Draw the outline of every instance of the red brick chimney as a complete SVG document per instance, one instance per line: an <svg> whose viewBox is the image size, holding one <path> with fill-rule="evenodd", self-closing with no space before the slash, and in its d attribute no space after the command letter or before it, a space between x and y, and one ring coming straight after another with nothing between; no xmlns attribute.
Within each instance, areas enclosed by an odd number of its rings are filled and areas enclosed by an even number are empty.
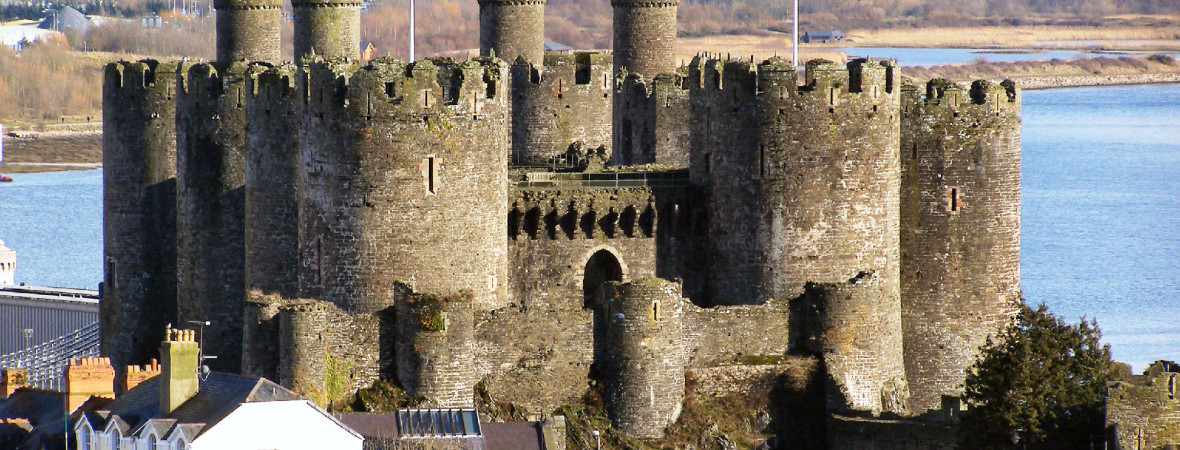
<svg viewBox="0 0 1180 450"><path fill-rule="evenodd" d="M151 359L150 364L140 365L127 365L126 375L122 383L122 392L126 393L143 382L148 380L160 374L161 370L159 363L156 359Z"/></svg>
<svg viewBox="0 0 1180 450"><path fill-rule="evenodd" d="M109 358L73 358L66 369L64 375L64 381L66 397L66 410L71 413L87 400L92 397L99 397L114 398L114 384L115 372Z"/></svg>
<svg viewBox="0 0 1180 450"><path fill-rule="evenodd" d="M5 399L11 395L17 389L27 386L28 380L27 372L25 369L9 368L0 370L0 399Z"/></svg>

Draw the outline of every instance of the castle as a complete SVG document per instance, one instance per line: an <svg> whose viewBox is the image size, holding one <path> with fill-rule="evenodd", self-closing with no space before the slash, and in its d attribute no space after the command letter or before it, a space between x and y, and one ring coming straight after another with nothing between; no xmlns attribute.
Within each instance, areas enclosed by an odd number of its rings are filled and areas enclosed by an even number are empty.
<svg viewBox="0 0 1180 450"><path fill-rule="evenodd" d="M701 55L682 68L674 62L677 1L614 0L613 53L546 54L543 50L543 0L480 0L481 56L467 61L379 59L358 65L359 1L293 0L296 64L278 62L279 0L217 0L217 61L210 63L139 61L108 64L104 83L104 281L102 291L102 349L116 368L148 361L166 323L212 322L202 333L214 369L267 377L323 401L388 378L439 407L470 406L479 381L494 397L539 413L582 399L590 379L601 380L613 425L632 437L659 437L679 413L687 372L721 367L741 356L813 355L823 367L825 410L841 413L916 415L940 405L941 395L956 395L977 348L1013 316L1019 304L1020 91L1013 82L976 81L969 88L934 79L923 87L907 84L894 61L808 62L801 77L791 62Z"/></svg>

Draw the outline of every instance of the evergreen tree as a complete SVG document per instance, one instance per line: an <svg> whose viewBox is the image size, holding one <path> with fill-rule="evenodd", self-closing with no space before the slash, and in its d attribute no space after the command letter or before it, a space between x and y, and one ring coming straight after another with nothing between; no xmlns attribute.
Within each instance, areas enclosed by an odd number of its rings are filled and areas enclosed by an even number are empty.
<svg viewBox="0 0 1180 450"><path fill-rule="evenodd" d="M1076 325L1068 324L1041 305L1034 309L1025 304L1012 325L994 339L989 339L965 379L965 399L970 408L963 416L959 436L961 448L1011 448L1074 449L1091 448L1092 441L1101 437L1104 427L1104 403L1107 383L1116 369L1108 347L1100 343L1101 334L1096 322L1083 320Z"/></svg>

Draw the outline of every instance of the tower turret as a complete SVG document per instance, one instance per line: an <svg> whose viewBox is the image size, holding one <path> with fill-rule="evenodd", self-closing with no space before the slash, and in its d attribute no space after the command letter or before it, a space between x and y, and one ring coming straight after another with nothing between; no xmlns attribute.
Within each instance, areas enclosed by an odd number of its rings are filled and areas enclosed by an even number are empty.
<svg viewBox="0 0 1180 450"><path fill-rule="evenodd" d="M294 25L294 61L299 64L305 56L313 54L326 58L357 58L359 54L360 9L362 2L355 0L294 0L292 4Z"/></svg>
<svg viewBox="0 0 1180 450"><path fill-rule="evenodd" d="M182 324L191 321L212 322L204 330L206 353L218 357L209 364L219 371L238 372L241 363L243 310L245 298L244 210L245 206L245 111L247 66L242 62L192 65L178 85L177 130L177 209L178 319Z"/></svg>
<svg viewBox="0 0 1180 450"><path fill-rule="evenodd" d="M397 377L409 394L424 397L439 407L469 407L473 405L476 374L474 367L474 317L471 292L462 292L446 296L415 293L403 284L397 294L396 305L397 329L395 349Z"/></svg>
<svg viewBox="0 0 1180 450"><path fill-rule="evenodd" d="M681 298L681 290L679 284L655 278L646 278L624 283L607 282L606 326L606 348L603 354L608 360L603 362L607 369L606 402L613 426L629 436L644 438L658 438L664 436L664 429L676 420L680 413L685 386L685 371L688 349L684 344L683 318L685 299Z"/></svg>
<svg viewBox="0 0 1180 450"><path fill-rule="evenodd" d="M648 79L663 73L673 73L676 68L675 54L676 42L678 0L612 0L613 14L613 44L614 66L616 71L625 70L630 73L642 74Z"/></svg>
<svg viewBox="0 0 1180 450"><path fill-rule="evenodd" d="M281 0L214 0L216 12L216 54L218 62L243 61L247 62L264 61L277 62L280 58Z"/></svg>
<svg viewBox="0 0 1180 450"><path fill-rule="evenodd" d="M969 90L945 80L930 80L924 96L914 87L907 86L902 104L901 141L902 188L901 205L901 280L906 352L906 370L916 412L939 407L941 395L960 395L966 368L974 361L979 347L1011 320L1019 308L1020 204L1020 91L1011 80L1000 84L977 80Z"/></svg>
<svg viewBox="0 0 1180 450"><path fill-rule="evenodd" d="M103 353L110 358L117 372L121 375L128 364L147 362L157 354L159 331L169 323L176 323L176 141L175 100L178 70L178 64L147 60L133 63L123 62L107 64L104 75L103 100L104 281L101 289L100 324Z"/></svg>
<svg viewBox="0 0 1180 450"><path fill-rule="evenodd" d="M476 309L491 309L504 306L507 271L507 199L508 113L505 64L496 58L459 62L443 59L418 61L409 65L395 59L379 59L362 68L346 62L312 62L298 92L305 93L306 111L300 131L301 158L299 199L300 283L302 295L333 302L348 314L374 313L394 304L394 281L403 281L418 291L444 295L470 290Z"/></svg>
<svg viewBox="0 0 1180 450"><path fill-rule="evenodd" d="M494 52L495 56L510 62L514 61L519 57L532 64L541 65L544 61L544 10L545 0L478 0L480 11L480 56L489 56Z"/></svg>
<svg viewBox="0 0 1180 450"><path fill-rule="evenodd" d="M5 246L3 241L0 239L0 286L12 285L15 284L16 257L17 255L15 251Z"/></svg>

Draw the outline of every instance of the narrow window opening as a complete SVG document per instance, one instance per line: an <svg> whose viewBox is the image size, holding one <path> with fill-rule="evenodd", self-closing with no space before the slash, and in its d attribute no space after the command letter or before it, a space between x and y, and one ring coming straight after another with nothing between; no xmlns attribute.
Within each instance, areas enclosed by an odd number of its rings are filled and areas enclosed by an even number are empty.
<svg viewBox="0 0 1180 450"><path fill-rule="evenodd" d="M433 155L426 157L425 166L426 185L428 193L433 194L437 194L438 184L438 173L437 158Z"/></svg>
<svg viewBox="0 0 1180 450"><path fill-rule="evenodd" d="M243 89L238 89L236 90L237 96L237 108L241 109L242 107L243 109L244 101L244 94Z"/></svg>
<svg viewBox="0 0 1180 450"><path fill-rule="evenodd" d="M916 142L912 146L912 151L911 156L912 160L917 160L918 151Z"/></svg>
<svg viewBox="0 0 1180 450"><path fill-rule="evenodd" d="M959 192L958 188L951 188L950 193L950 208L951 212L959 212L960 209Z"/></svg>
<svg viewBox="0 0 1180 450"><path fill-rule="evenodd" d="M764 144L760 144L759 149L759 177L763 179L766 175L767 169L767 161L766 148Z"/></svg>
<svg viewBox="0 0 1180 450"><path fill-rule="evenodd" d="M323 254L323 243L321 237L317 237L314 245L313 266L311 271L312 279L312 284L318 286L323 287L324 282L323 278L323 266L322 262Z"/></svg>
<svg viewBox="0 0 1180 450"><path fill-rule="evenodd" d="M391 99L397 96L396 83L392 82L385 82L385 94Z"/></svg>
<svg viewBox="0 0 1180 450"><path fill-rule="evenodd" d="M660 310L660 306L658 301L653 301L652 306L652 321L661 321Z"/></svg>

